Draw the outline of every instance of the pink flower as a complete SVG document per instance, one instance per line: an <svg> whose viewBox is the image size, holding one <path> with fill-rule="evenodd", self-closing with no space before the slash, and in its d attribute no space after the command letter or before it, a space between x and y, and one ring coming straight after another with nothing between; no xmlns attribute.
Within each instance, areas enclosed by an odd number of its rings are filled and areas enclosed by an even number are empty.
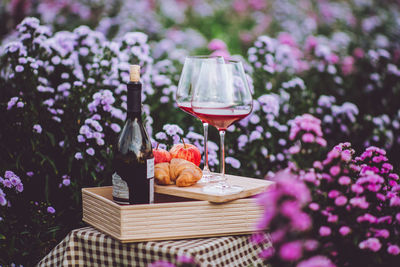
<svg viewBox="0 0 400 267"><path fill-rule="evenodd" d="M330 259L324 256L318 255L302 261L295 267L336 267L331 261Z"/></svg>
<svg viewBox="0 0 400 267"><path fill-rule="evenodd" d="M337 222L338 220L338 215L334 215L330 214L329 216L328 214L328 218L327 221L333 223Z"/></svg>
<svg viewBox="0 0 400 267"><path fill-rule="evenodd" d="M313 134L309 133L305 133L304 135L303 133L302 140L303 142L307 143L311 143L315 141L315 138Z"/></svg>
<svg viewBox="0 0 400 267"><path fill-rule="evenodd" d="M343 236L345 236L351 232L351 229L347 226L342 226L341 228L340 226L339 233Z"/></svg>
<svg viewBox="0 0 400 267"><path fill-rule="evenodd" d="M374 216L368 213L363 214L365 215L360 216L357 218L357 222L361 223L362 222L366 221L370 223L375 223L377 222L377 218Z"/></svg>
<svg viewBox="0 0 400 267"><path fill-rule="evenodd" d="M212 51L221 50L226 50L227 48L227 46L224 41L223 41L219 39L213 39L208 45L208 49Z"/></svg>
<svg viewBox="0 0 400 267"><path fill-rule="evenodd" d="M357 184L353 184L351 187L351 190L355 193L360 194L364 191L363 187Z"/></svg>
<svg viewBox="0 0 400 267"><path fill-rule="evenodd" d="M340 206L342 206L346 204L347 202L347 198L344 196L340 196L336 198L335 201L335 205Z"/></svg>
<svg viewBox="0 0 400 267"><path fill-rule="evenodd" d="M286 44L292 47L295 47L296 45L296 43L291 34L286 32L283 32L279 34L278 39L281 44Z"/></svg>
<svg viewBox="0 0 400 267"><path fill-rule="evenodd" d="M289 148L289 153L292 154L298 154L296 153L300 152L300 147L296 145L293 146Z"/></svg>
<svg viewBox="0 0 400 267"><path fill-rule="evenodd" d="M266 1L262 0L249 0L249 5L255 10L260 10L266 7Z"/></svg>
<svg viewBox="0 0 400 267"><path fill-rule="evenodd" d="M292 217L292 224L293 228L300 231L304 231L310 228L312 223L311 220L311 219L308 215L308 214L302 212Z"/></svg>
<svg viewBox="0 0 400 267"><path fill-rule="evenodd" d="M385 229L380 229L382 230L377 230L375 234L375 237L382 237L386 239L390 236L390 235L389 231Z"/></svg>
<svg viewBox="0 0 400 267"><path fill-rule="evenodd" d="M235 2L234 0L233 6L234 10L239 13L240 13L244 12L247 8L247 3L244 1L240 0L236 0Z"/></svg>
<svg viewBox="0 0 400 267"><path fill-rule="evenodd" d="M335 190L332 190L328 193L328 197L331 198L335 198L339 195L339 191Z"/></svg>
<svg viewBox="0 0 400 267"><path fill-rule="evenodd" d="M332 176L337 176L339 174L341 170L339 166L333 166L329 169L331 170L329 171Z"/></svg>
<svg viewBox="0 0 400 267"><path fill-rule="evenodd" d="M310 209L314 211L319 210L319 204L315 203L310 203L309 206Z"/></svg>
<svg viewBox="0 0 400 267"><path fill-rule="evenodd" d="M217 50L215 51L210 55L215 56L220 56L226 58L224 59L229 59L230 57L230 55L228 51L224 50Z"/></svg>
<svg viewBox="0 0 400 267"><path fill-rule="evenodd" d="M347 176L341 176L338 181L339 184L342 185L349 185L351 181L351 179Z"/></svg>
<svg viewBox="0 0 400 267"><path fill-rule="evenodd" d="M335 64L339 62L339 58L336 54L332 53L331 53L328 58L329 63Z"/></svg>
<svg viewBox="0 0 400 267"><path fill-rule="evenodd" d="M313 167L316 169L320 169L321 171L323 167L321 162L320 161L316 161L313 163Z"/></svg>
<svg viewBox="0 0 400 267"><path fill-rule="evenodd" d="M368 238L368 239L363 241L359 243L359 248L362 249L368 249L372 251L376 252L380 250L382 245L381 244L379 240L380 239L374 238Z"/></svg>
<svg viewBox="0 0 400 267"><path fill-rule="evenodd" d="M396 197L392 197L390 200L390 207L397 206L397 207L400 206L400 197L394 196Z"/></svg>
<svg viewBox="0 0 400 267"><path fill-rule="evenodd" d="M341 156L342 160L346 162L349 162L351 160L352 156L349 150L344 150L343 152L342 150Z"/></svg>
<svg viewBox="0 0 400 267"><path fill-rule="evenodd" d="M396 215L396 219L400 224L400 213L397 213Z"/></svg>
<svg viewBox="0 0 400 267"><path fill-rule="evenodd" d="M324 138L320 137L316 137L316 141L320 146L325 147L326 147L327 143L327 142Z"/></svg>
<svg viewBox="0 0 400 267"><path fill-rule="evenodd" d="M316 176L314 172L310 172L306 173L303 177L303 180L309 182L315 182L316 178Z"/></svg>
<svg viewBox="0 0 400 267"><path fill-rule="evenodd" d="M353 54L356 58L360 58L364 57L364 53L363 49L362 49L358 47L359 48L354 49Z"/></svg>
<svg viewBox="0 0 400 267"><path fill-rule="evenodd" d="M390 254L394 255L398 255L400 254L400 250L399 246L395 245L391 245L387 248L387 252Z"/></svg>
<svg viewBox="0 0 400 267"><path fill-rule="evenodd" d="M346 56L343 60L341 65L341 69L344 75L348 75L352 73L354 69L354 58L351 56Z"/></svg>
<svg viewBox="0 0 400 267"><path fill-rule="evenodd" d="M147 266L149 267L175 267L177 266L171 263L166 261L160 260L161 261L157 261L152 263Z"/></svg>
<svg viewBox="0 0 400 267"><path fill-rule="evenodd" d="M267 247L269 248L264 249L259 255L260 258L264 259L268 259L273 256L275 252L273 248L271 247Z"/></svg>
<svg viewBox="0 0 400 267"><path fill-rule="evenodd" d="M296 216L299 211L300 208L298 203L294 201L285 201L281 206L281 208L280 209L282 214L289 218L293 216Z"/></svg>
<svg viewBox="0 0 400 267"><path fill-rule="evenodd" d="M308 36L305 42L306 50L309 51L310 51L316 47L318 43L317 38L313 36Z"/></svg>
<svg viewBox="0 0 400 267"><path fill-rule="evenodd" d="M301 258L302 254L302 245L300 241L295 241L293 242L287 243L281 246L279 253L280 257L285 261L295 261Z"/></svg>
<svg viewBox="0 0 400 267"><path fill-rule="evenodd" d="M329 236L331 233L331 229L329 227L325 226L321 226L319 230L319 234L322 236Z"/></svg>
<svg viewBox="0 0 400 267"><path fill-rule="evenodd" d="M313 240L306 240L304 243L304 248L308 251L313 251L318 248L319 243L317 242L319 241Z"/></svg>

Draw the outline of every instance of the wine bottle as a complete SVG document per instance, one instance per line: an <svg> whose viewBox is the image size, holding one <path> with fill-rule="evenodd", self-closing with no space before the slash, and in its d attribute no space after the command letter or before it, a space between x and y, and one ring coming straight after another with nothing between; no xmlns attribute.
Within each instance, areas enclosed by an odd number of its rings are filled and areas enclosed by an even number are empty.
<svg viewBox="0 0 400 267"><path fill-rule="evenodd" d="M148 204L154 202L154 159L151 142L142 121L141 106L141 95L142 85L140 82L140 65L130 65L130 81L127 85L127 116L125 124L118 140L118 143L114 152L113 167L115 172L112 176L113 190L113 199L116 203L123 204Z"/></svg>

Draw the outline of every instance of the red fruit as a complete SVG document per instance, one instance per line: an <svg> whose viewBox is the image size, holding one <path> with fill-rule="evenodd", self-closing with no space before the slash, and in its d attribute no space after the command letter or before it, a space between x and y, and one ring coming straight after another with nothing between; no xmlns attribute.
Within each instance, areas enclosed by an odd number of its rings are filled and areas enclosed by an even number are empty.
<svg viewBox="0 0 400 267"><path fill-rule="evenodd" d="M165 162L170 162L171 160L171 154L166 150L158 148L158 146L157 144L157 148L153 149L154 160L154 164Z"/></svg>
<svg viewBox="0 0 400 267"><path fill-rule="evenodd" d="M176 144L170 149L169 153L170 153L172 158L179 158L184 159L193 163L199 166L201 161L201 154L198 148L195 146L191 144L187 144L183 143L184 144Z"/></svg>

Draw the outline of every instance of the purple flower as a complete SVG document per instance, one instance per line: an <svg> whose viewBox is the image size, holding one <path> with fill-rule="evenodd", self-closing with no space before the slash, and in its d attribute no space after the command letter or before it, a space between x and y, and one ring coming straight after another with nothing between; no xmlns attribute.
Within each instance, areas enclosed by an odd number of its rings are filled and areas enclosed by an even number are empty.
<svg viewBox="0 0 400 267"><path fill-rule="evenodd" d="M394 255L398 255L400 254L400 250L399 246L395 245L390 245L389 247L388 245L387 252L390 254Z"/></svg>
<svg viewBox="0 0 400 267"><path fill-rule="evenodd" d="M5 206L7 203L7 201L5 197L5 194L0 194L0 205Z"/></svg>
<svg viewBox="0 0 400 267"><path fill-rule="evenodd" d="M295 241L287 243L283 245L282 245L279 251L279 256L285 261L295 261L301 258L302 254L302 245L300 241Z"/></svg>
<svg viewBox="0 0 400 267"><path fill-rule="evenodd" d="M17 176L15 175L11 177L10 180L11 184L15 186L21 182L20 178Z"/></svg>
<svg viewBox="0 0 400 267"><path fill-rule="evenodd" d="M116 123L112 123L110 126L113 131L117 133L119 133L121 131L121 127L117 124Z"/></svg>
<svg viewBox="0 0 400 267"><path fill-rule="evenodd" d="M62 184L65 186L69 186L70 184L70 179L63 179Z"/></svg>
<svg viewBox="0 0 400 267"><path fill-rule="evenodd" d="M329 236L331 233L331 229L329 227L325 226L321 226L319 230L319 234L322 236Z"/></svg>
<svg viewBox="0 0 400 267"><path fill-rule="evenodd" d="M25 69L24 68L22 65L17 65L15 68L15 71L17 72L21 72Z"/></svg>
<svg viewBox="0 0 400 267"><path fill-rule="evenodd" d="M85 140L86 140L84 136L80 135L79 136L78 134L77 139L79 143L85 142Z"/></svg>
<svg viewBox="0 0 400 267"><path fill-rule="evenodd" d="M16 189L18 192L22 192L24 189L23 185L24 184L20 183L16 185Z"/></svg>
<svg viewBox="0 0 400 267"><path fill-rule="evenodd" d="M49 206L47 209L47 212L53 214L55 213L55 209L53 207Z"/></svg>
<svg viewBox="0 0 400 267"><path fill-rule="evenodd" d="M34 172L30 171L26 173L27 176L32 177L34 174Z"/></svg>
<svg viewBox="0 0 400 267"><path fill-rule="evenodd" d="M77 152L74 157L75 157L75 159L79 160L83 158L82 155L82 153L81 152Z"/></svg>
<svg viewBox="0 0 400 267"><path fill-rule="evenodd" d="M241 165L240 161L232 157L226 157L225 160L226 163L231 165L233 168L238 169L239 169Z"/></svg>
<svg viewBox="0 0 400 267"><path fill-rule="evenodd" d="M39 124L35 124L33 127L33 130L36 132L40 134L42 132L42 128Z"/></svg>
<svg viewBox="0 0 400 267"><path fill-rule="evenodd" d="M86 149L86 153L92 156L95 154L95 150L94 149L90 147L91 148Z"/></svg>
<svg viewBox="0 0 400 267"><path fill-rule="evenodd" d="M3 180L3 185L8 188L11 188L12 186L12 182L11 184L10 180L6 179Z"/></svg>

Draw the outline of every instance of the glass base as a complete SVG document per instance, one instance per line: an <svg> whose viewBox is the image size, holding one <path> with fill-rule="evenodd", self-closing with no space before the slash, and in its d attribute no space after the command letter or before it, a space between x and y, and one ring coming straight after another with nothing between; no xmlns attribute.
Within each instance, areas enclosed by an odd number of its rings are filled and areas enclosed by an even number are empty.
<svg viewBox="0 0 400 267"><path fill-rule="evenodd" d="M228 195L240 193L244 189L240 186L236 186L230 185L226 183L220 183L218 184L208 185L202 188L203 192L208 194L215 195Z"/></svg>

